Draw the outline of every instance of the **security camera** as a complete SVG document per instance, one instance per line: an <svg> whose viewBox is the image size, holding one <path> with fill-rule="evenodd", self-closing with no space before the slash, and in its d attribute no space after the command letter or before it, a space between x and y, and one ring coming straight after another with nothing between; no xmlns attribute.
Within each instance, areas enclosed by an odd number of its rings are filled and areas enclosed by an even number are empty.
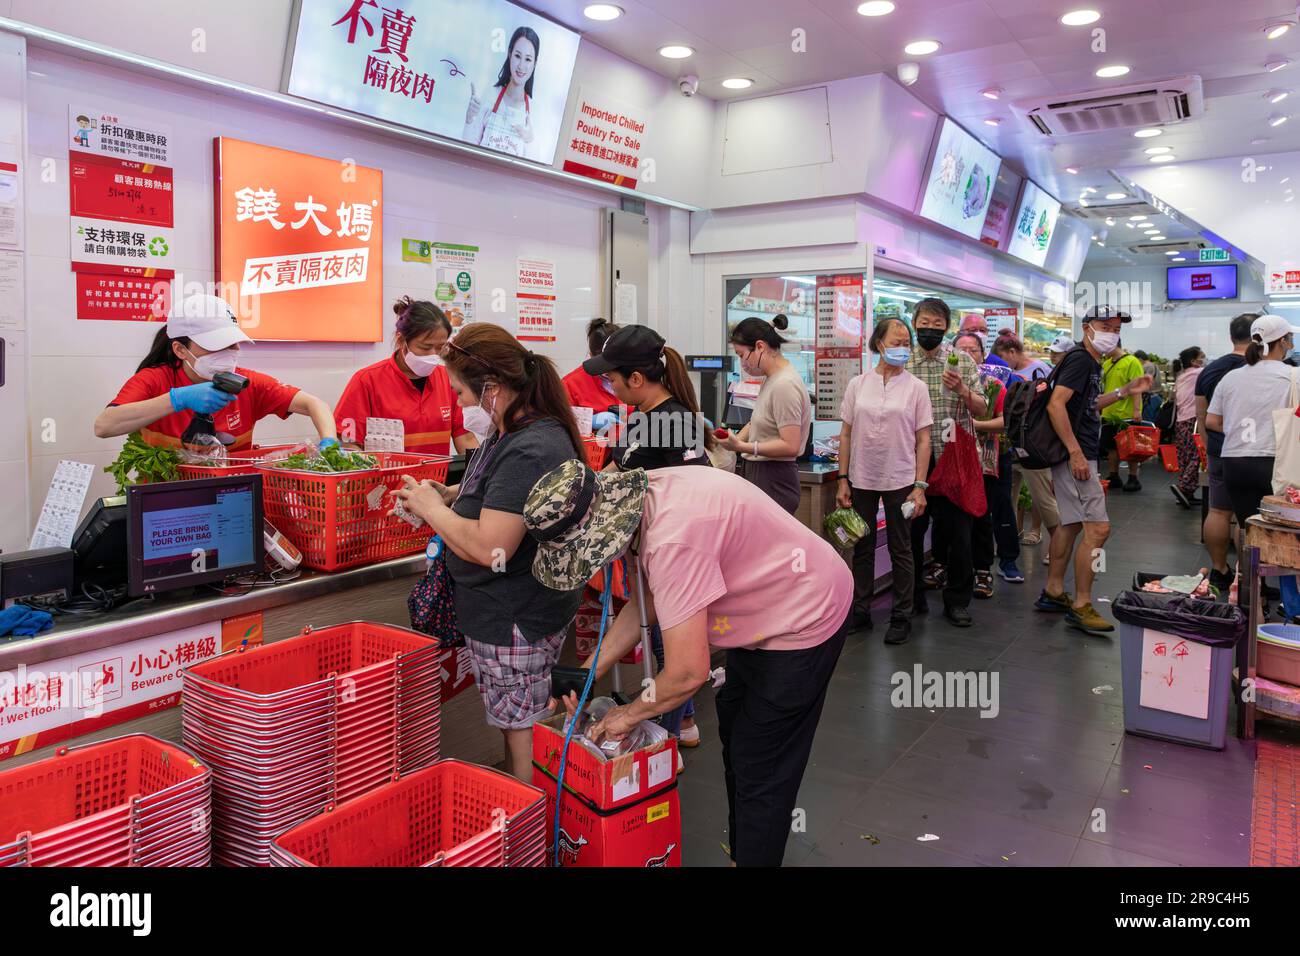
<svg viewBox="0 0 1300 956"><path fill-rule="evenodd" d="M897 69L897 75L900 82L905 86L910 86L914 84L919 77L919 64L911 62L900 63Z"/></svg>
<svg viewBox="0 0 1300 956"><path fill-rule="evenodd" d="M688 75L681 77L678 81L679 90L684 97L692 97L698 92L699 84L699 78L695 75Z"/></svg>

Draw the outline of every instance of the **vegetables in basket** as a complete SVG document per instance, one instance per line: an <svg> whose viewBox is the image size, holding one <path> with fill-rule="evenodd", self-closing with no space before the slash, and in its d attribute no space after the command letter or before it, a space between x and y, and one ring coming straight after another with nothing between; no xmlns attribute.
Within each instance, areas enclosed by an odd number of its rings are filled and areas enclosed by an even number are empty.
<svg viewBox="0 0 1300 956"><path fill-rule="evenodd" d="M291 470L306 471L321 473L338 473L376 469L379 461L375 456L361 452L349 452L332 445L326 447L317 456L304 452L297 452L283 459L272 462L275 467Z"/></svg>
<svg viewBox="0 0 1300 956"><path fill-rule="evenodd" d="M117 484L117 494L123 494L126 486L139 483L174 481L180 478L179 469L180 459L175 450L150 445L143 440L139 431L130 434L117 458L103 470L112 474Z"/></svg>

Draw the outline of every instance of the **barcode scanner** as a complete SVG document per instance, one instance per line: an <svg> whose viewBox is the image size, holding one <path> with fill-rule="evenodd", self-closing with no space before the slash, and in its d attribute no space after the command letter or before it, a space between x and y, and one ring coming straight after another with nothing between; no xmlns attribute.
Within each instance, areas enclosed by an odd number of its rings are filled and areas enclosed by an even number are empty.
<svg viewBox="0 0 1300 956"><path fill-rule="evenodd" d="M218 434L215 429L213 415L196 412L181 438L182 445L210 445L215 442L225 446L233 444L234 436L224 432ZM249 378L238 373L223 370L216 373L211 381L213 385L221 391L231 395L237 395L249 385Z"/></svg>

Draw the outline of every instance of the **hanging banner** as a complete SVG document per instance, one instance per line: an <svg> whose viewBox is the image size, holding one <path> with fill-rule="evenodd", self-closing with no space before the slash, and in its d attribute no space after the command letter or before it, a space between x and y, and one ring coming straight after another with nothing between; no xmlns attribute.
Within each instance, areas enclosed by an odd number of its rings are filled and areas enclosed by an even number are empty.
<svg viewBox="0 0 1300 956"><path fill-rule="evenodd" d="M77 152L145 163L170 165L171 127L151 122L141 122L112 111L69 105L69 148Z"/></svg>
<svg viewBox="0 0 1300 956"><path fill-rule="evenodd" d="M475 266L480 247L472 245L445 243L432 243L432 251L435 268L435 301L451 323L454 329L475 321Z"/></svg>
<svg viewBox="0 0 1300 956"><path fill-rule="evenodd" d="M816 370L815 394L816 400L816 418L826 420L838 419L844 393L850 380L862 372L863 316L863 281L860 275L817 276L816 299L817 317L815 350Z"/></svg>
<svg viewBox="0 0 1300 956"><path fill-rule="evenodd" d="M554 263L546 260L532 259L517 259L517 338L522 341L555 341L555 290Z"/></svg>
<svg viewBox="0 0 1300 956"><path fill-rule="evenodd" d="M214 141L217 211L217 278L244 331L256 340L377 342L382 338L382 171L343 160L333 160L218 136Z"/></svg>
<svg viewBox="0 0 1300 956"><path fill-rule="evenodd" d="M576 106L564 153L563 171L633 189L637 184L648 111L625 103L594 90L589 98L585 89L580 87Z"/></svg>

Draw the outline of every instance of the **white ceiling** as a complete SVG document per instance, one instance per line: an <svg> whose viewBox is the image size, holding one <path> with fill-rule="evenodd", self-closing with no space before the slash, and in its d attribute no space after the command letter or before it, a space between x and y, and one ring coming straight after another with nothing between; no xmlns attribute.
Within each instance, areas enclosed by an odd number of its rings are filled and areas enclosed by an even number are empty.
<svg viewBox="0 0 1300 956"><path fill-rule="evenodd" d="M718 99L746 97L779 89L897 69L902 61L919 61L922 73L910 91L938 111L951 116L1072 209L1087 185L1099 189L1089 200L1118 188L1106 170L1147 164L1146 146L1171 146L1178 161L1266 154L1300 148L1300 27L1275 40L1266 39L1263 27L1273 21L1298 18L1292 0L897 0L894 13L871 19L856 14L857 0L616 0L626 14L615 22L597 23L582 16L586 0L530 0L530 4L616 53L667 76L699 75L701 94ZM1012 100L1111 88L1193 73L1203 77L1205 115L1170 127L1156 139L1137 139L1125 130L1048 139L1009 109ZM1058 21L1063 13L1085 6L1102 12L1101 20L1087 27L1066 27ZM927 57L907 58L903 45L917 39L938 39L943 49ZM689 45L697 51L689 59L670 61L658 55L658 47L672 43ZM1096 68L1115 63L1128 65L1132 72L1118 79L1097 79ZM754 87L740 93L722 89L721 80L738 76L753 79ZM1273 74L1262 69L1265 60L1285 56L1296 62ZM1119 222L1120 236L1107 242L1104 222L1098 232L1108 244L1127 245L1127 234L1141 235ZM1293 96L1276 106L1262 96L1273 88L1292 89ZM1280 128L1270 128L1266 119L1277 111L1294 117ZM1105 28L1105 53L1092 52L1095 28ZM792 50L792 33L805 30L806 53ZM996 103L979 95L988 86L1005 90ZM984 124L991 116L1002 120L996 128ZM1174 225L1154 216L1157 225Z"/></svg>

